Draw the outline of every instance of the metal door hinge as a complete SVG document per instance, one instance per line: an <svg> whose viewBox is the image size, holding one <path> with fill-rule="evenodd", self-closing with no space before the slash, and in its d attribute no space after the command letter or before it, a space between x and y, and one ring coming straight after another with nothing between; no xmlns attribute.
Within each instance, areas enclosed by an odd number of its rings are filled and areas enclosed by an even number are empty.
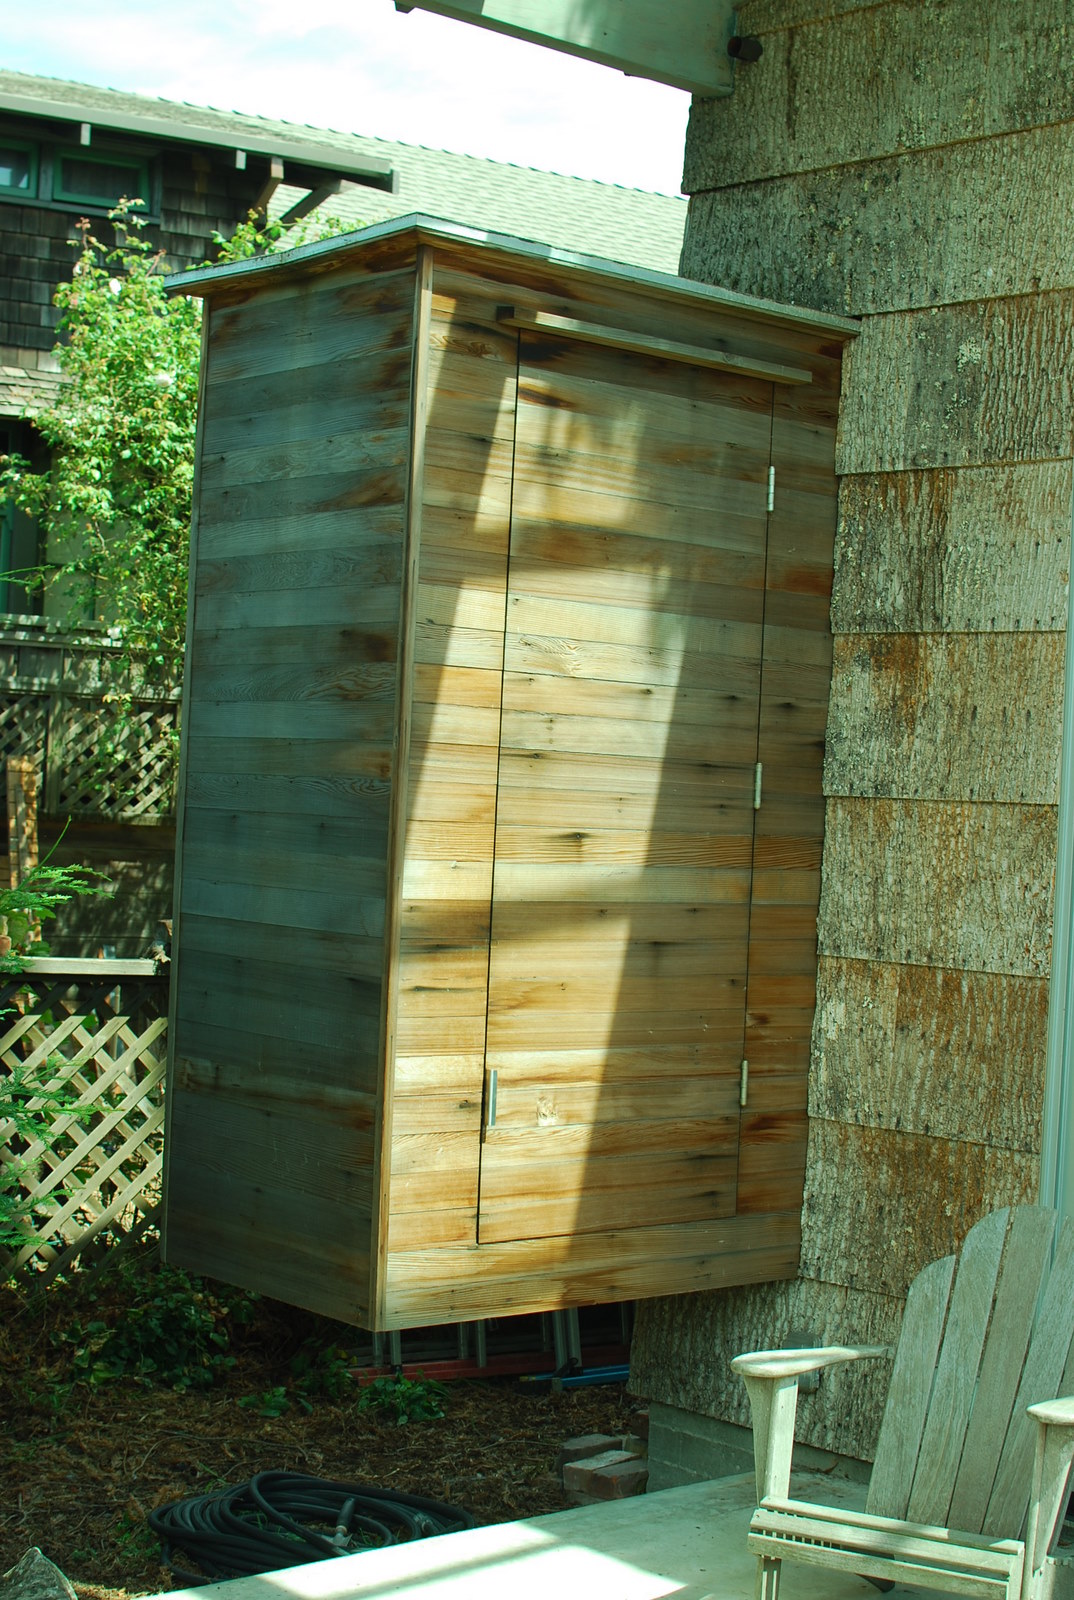
<svg viewBox="0 0 1074 1600"><path fill-rule="evenodd" d="M770 513L774 511L775 491L775 466L769 466L768 474L767 511Z"/></svg>
<svg viewBox="0 0 1074 1600"><path fill-rule="evenodd" d="M754 782L753 805L754 811L759 810L761 805L763 765L760 761L755 764Z"/></svg>
<svg viewBox="0 0 1074 1600"><path fill-rule="evenodd" d="M747 1059L743 1059L741 1063L740 1072L740 1086L739 1099L740 1107L746 1107L748 1099L748 1088L749 1064Z"/></svg>
<svg viewBox="0 0 1074 1600"><path fill-rule="evenodd" d="M486 1092L486 1113L485 1124L486 1130L495 1127L496 1118L497 1086L497 1069L491 1068L487 1071Z"/></svg>

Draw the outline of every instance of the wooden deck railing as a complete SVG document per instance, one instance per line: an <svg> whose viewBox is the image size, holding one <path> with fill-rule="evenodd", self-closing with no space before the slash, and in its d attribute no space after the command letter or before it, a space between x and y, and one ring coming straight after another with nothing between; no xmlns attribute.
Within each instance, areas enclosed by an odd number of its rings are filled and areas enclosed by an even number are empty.
<svg viewBox="0 0 1074 1600"><path fill-rule="evenodd" d="M14 1272L46 1282L80 1258L135 1241L156 1220L160 1203L168 975L151 960L132 961L39 959L28 962L26 973L5 976L0 986L0 1076L17 1067L45 1090L66 1086L73 1102L71 1111L52 1117L46 1135L27 1144L0 1112L0 1163L17 1166L19 1187L28 1206L25 1245L0 1265L0 1273Z"/></svg>

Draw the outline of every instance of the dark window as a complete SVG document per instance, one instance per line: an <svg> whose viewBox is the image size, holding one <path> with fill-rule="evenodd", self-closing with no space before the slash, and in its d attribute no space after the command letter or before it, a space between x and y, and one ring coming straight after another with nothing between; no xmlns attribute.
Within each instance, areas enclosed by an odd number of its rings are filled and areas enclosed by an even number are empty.
<svg viewBox="0 0 1074 1600"><path fill-rule="evenodd" d="M57 151L53 171L52 198L58 200L112 206L122 197L143 199L148 205L150 200L148 171L145 163L109 154L103 155L84 153L80 151Z"/></svg>
<svg viewBox="0 0 1074 1600"><path fill-rule="evenodd" d="M5 140L0 143L0 192L21 197L35 197L37 192L37 152L32 144Z"/></svg>
<svg viewBox="0 0 1074 1600"><path fill-rule="evenodd" d="M8 500L0 506L0 613L40 614L42 610L42 595L39 589L27 583L28 569L37 567L41 560L40 536L36 522ZM28 423L2 418L0 422L0 454L16 451L27 455L36 454L32 432Z"/></svg>

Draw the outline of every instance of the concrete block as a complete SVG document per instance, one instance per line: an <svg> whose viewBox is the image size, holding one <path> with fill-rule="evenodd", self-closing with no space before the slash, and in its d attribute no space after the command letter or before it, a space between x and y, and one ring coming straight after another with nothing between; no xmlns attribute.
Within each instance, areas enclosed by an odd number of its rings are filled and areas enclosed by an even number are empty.
<svg viewBox="0 0 1074 1600"><path fill-rule="evenodd" d="M652 1402L648 1448L649 1492L696 1483L754 1473L754 1463L752 1430L707 1416ZM870 1471L869 1464L797 1442L794 1451L795 1470L837 1475L867 1484Z"/></svg>
<svg viewBox="0 0 1074 1600"><path fill-rule="evenodd" d="M751 1431L706 1416L654 1402L651 1406L648 1451L650 1492L752 1471L754 1464Z"/></svg>

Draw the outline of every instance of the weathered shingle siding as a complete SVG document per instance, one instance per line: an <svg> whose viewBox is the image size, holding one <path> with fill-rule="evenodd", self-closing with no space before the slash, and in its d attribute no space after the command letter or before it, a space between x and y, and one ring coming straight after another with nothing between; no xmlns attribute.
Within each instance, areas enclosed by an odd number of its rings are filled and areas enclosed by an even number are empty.
<svg viewBox="0 0 1074 1600"><path fill-rule="evenodd" d="M62 208L1 203L0 208L0 349L7 360L33 365L32 352L50 352L55 344L59 314L52 302L57 286L70 278L77 253L79 206ZM213 233L229 234L245 217L257 198L257 182L220 158L210 160L199 152L176 148L160 155L161 215L146 226L146 237L164 250L171 271L203 262L214 254ZM90 220L94 232L108 245L113 238L108 222L98 211Z"/></svg>
<svg viewBox="0 0 1074 1600"><path fill-rule="evenodd" d="M214 232L229 236L255 204L259 184L222 156L212 158L202 152L176 147L165 150L161 157L161 221L154 234L165 251L171 271L206 261L215 255Z"/></svg>
<svg viewBox="0 0 1074 1600"><path fill-rule="evenodd" d="M3 205L0 214L0 345L48 352L54 344L58 314L51 302L56 285L70 274L75 252L67 242L71 223L65 214L24 205Z"/></svg>
<svg viewBox="0 0 1074 1600"><path fill-rule="evenodd" d="M797 1283L643 1306L634 1351L634 1386L658 1400L745 1423L745 1393L726 1368L735 1351L780 1343L792 1328L824 1340L891 1340L909 1279L993 1206L1036 1196L1039 1172L1070 538L1074 257L1067 220L1074 197L1074 89L1063 0L1033 0L1019 7L955 0L938 11L920 0L851 7L838 0L745 0L738 25L763 37L763 60L739 72L731 99L695 103L685 161L691 198L683 271L736 289L863 316L863 333L845 363L839 456L842 479L832 616L836 642L825 776L827 811L801 1276ZM800 1438L861 1457L871 1455L887 1372L865 1368L823 1382L802 1404Z"/></svg>

